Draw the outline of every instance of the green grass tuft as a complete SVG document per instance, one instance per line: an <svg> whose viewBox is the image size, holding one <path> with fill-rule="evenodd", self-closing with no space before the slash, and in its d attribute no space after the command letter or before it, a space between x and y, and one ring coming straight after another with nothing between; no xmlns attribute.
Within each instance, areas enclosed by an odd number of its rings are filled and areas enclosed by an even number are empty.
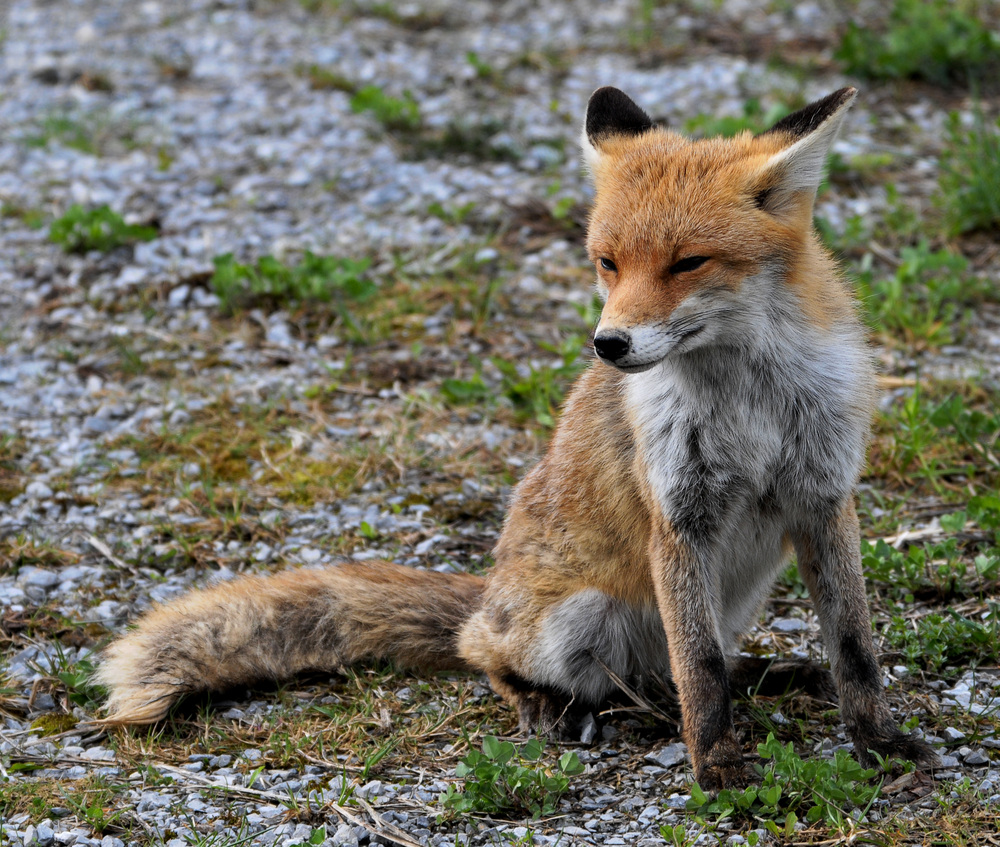
<svg viewBox="0 0 1000 847"><path fill-rule="evenodd" d="M142 241L149 241L157 237L158 233L154 227L127 224L121 216L105 205L89 210L75 203L61 216L51 223L49 236L51 242L61 245L67 253L85 253L91 251L107 252L122 246Z"/></svg>
<svg viewBox="0 0 1000 847"><path fill-rule="evenodd" d="M947 249L933 250L925 240L915 247L903 247L900 254L900 263L892 276L877 278L869 263L863 263L858 278L859 295L867 311L870 326L886 340L901 341L918 348L934 348L959 341L971 315L971 307L985 299L997 297L992 282L976 277L968 271L969 262L962 256Z"/></svg>
<svg viewBox="0 0 1000 847"><path fill-rule="evenodd" d="M289 303L318 302L334 304L346 320L353 325L350 309L352 305L367 302L374 297L378 287L365 274L371 263L368 259L355 260L347 258L317 255L307 251L298 264L288 265L269 255L261 257L255 265L237 262L231 253L214 258L215 271L211 279L211 287L220 299L223 310L228 313L264 304L281 307Z"/></svg>
<svg viewBox="0 0 1000 847"><path fill-rule="evenodd" d="M441 391L447 403L454 406L472 406L488 403L494 398L499 397L509 404L519 422L532 421L545 428L554 428L560 405L573 381L585 367L581 354L586 337L581 333L572 333L557 346L540 342L541 348L560 357L555 364L536 366L532 364L523 365L495 356L489 359L500 373L500 383L495 389L484 380L480 363L476 360L477 369L470 379L449 378L442 382Z"/></svg>
<svg viewBox="0 0 1000 847"><path fill-rule="evenodd" d="M800 814L808 824L822 823L834 830L845 831L853 824L852 810L866 810L878 796L880 785L871 783L875 771L861 767L846 751L837 750L832 759L816 758L802 759L794 750L792 744L783 745L770 733L766 741L758 745L758 754L767 762L761 769L761 783L742 790L722 790L713 800L697 784L693 785L688 808L700 817L721 820L735 817L761 820L769 831L778 838L793 836Z"/></svg>
<svg viewBox="0 0 1000 847"><path fill-rule="evenodd" d="M418 103L409 91L404 92L402 98L393 97L384 93L381 88L375 85L368 85L358 90L350 99L350 107L356 113L369 112L387 129L401 131L415 131L421 127L421 118Z"/></svg>
<svg viewBox="0 0 1000 847"><path fill-rule="evenodd" d="M944 211L946 227L952 235L978 230L994 229L1000 226L1000 121L990 124L977 109L971 125L964 125L958 113L950 114L947 130L948 143L943 150L940 164L938 200Z"/></svg>
<svg viewBox="0 0 1000 847"><path fill-rule="evenodd" d="M568 791L570 777L581 773L584 769L575 752L565 752L553 768L538 764L544 752L544 741L533 737L518 750L511 742L499 740L492 736L484 736L482 753L473 750L456 766L456 776L464 781L463 790L458 790L453 783L440 798L444 809L453 815L475 812L493 814L510 812L529 813L535 818L555 813L559 799Z"/></svg>
<svg viewBox="0 0 1000 847"><path fill-rule="evenodd" d="M955 676L969 668L981 665L995 665L1000 657L1000 607L994 602L978 621L948 609L941 613L932 612L915 619L894 614L888 624L881 629L881 636L886 647L897 652L911 669Z"/></svg>
<svg viewBox="0 0 1000 847"><path fill-rule="evenodd" d="M765 110L758 99L752 98L745 101L742 116L717 116L706 114L699 115L686 121L684 127L685 133L698 137L708 138L720 136L731 137L748 130L756 134L765 130L792 112L792 108L782 103L777 103Z"/></svg>
<svg viewBox="0 0 1000 847"><path fill-rule="evenodd" d="M951 84L992 83L992 77L1000 67L1000 36L985 25L969 8L969 4L942 0L895 0L883 30L851 22L835 54L847 72L874 79L911 78L942 85Z"/></svg>

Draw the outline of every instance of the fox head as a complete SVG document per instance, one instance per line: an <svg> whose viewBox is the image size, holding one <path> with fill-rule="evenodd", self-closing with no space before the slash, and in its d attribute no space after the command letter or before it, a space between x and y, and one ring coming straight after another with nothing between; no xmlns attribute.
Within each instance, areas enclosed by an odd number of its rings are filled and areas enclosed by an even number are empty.
<svg viewBox="0 0 1000 847"><path fill-rule="evenodd" d="M829 287L828 259L813 234L812 209L827 155L857 90L850 87L838 91L786 117L764 133L694 141L655 126L647 114L620 90L607 87L596 90L589 102L583 136L584 158L597 190L586 242L604 305L595 336L595 350L603 361L629 373L647 370L667 358L710 345L744 344L778 308L795 308L808 319L822 323L825 304L816 282ZM776 305L775 293L780 285L783 294Z"/></svg>

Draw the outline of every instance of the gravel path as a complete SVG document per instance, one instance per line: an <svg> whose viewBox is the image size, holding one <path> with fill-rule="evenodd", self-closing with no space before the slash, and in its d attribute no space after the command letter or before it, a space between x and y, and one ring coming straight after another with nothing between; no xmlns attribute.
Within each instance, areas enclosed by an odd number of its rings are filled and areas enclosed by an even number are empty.
<svg viewBox="0 0 1000 847"><path fill-rule="evenodd" d="M740 114L748 98L817 97L845 83L827 60L808 76L769 67L767 51L801 56L843 23L831 4L699 4L654 9L652 39L633 3L550 2L300 3L290 0L17 1L6 4L0 55L0 537L0 608L4 623L0 795L30 784L115 784L115 800L103 810L54 801L40 814L23 805L0 825L0 844L235 844L661 844L660 825L681 822L687 787L684 745L639 719L609 722L600 741L578 752L586 768L552 820L520 823L473 818L437 824L447 773L390 768L374 777L336 761L281 767L253 744L226 752L178 754L180 743L128 741L81 723L53 734L45 716L92 714L49 681L87 663L96 644L151 604L230 573L378 555L441 569L479 563L497 535L503 497L543 444L512 417L453 412L432 401L445 377L498 376L490 355L553 362L540 343L557 343L567 329L582 332L590 285L575 221L588 200L575 143L587 97L597 85L615 84L674 127L696 114ZM493 335L447 300L410 316L412 337L388 333L368 347L351 342L349 326L294 310L260 308L230 319L207 284L217 255L298 257L306 251L372 261L372 278L468 274L497 281L501 292L484 306ZM220 405L270 427L278 414L288 461L329 462L345 441L391 456L360 484L323 498L308 492L309 463L295 498L275 485L266 450L253 464L243 505L219 505L203 471L212 458L195 450L165 484L150 468L170 433L189 432ZM852 114L837 151L846 157L890 150L913 163L900 187L909 198L927 197L945 112L877 89ZM156 239L103 253L69 254L48 240L48 222L74 204L109 207L160 232ZM991 804L1000 803L996 721L990 732L965 740L958 722L942 743L941 791L967 777ZM1000 380L1000 321L981 315L968 344L921 360L922 368ZM948 684L924 685L906 706L909 711L995 711L1000 676L971 672ZM815 619L795 603L771 609L758 638L790 650L819 651ZM837 230L853 215L877 216L889 201L877 186L827 194L818 210ZM388 129L372 111L352 111L351 92L369 85L419 110L419 124ZM264 726L275 709L308 710L263 696L218 707L217 725ZM936 808L925 787L901 784L894 800L913 799L913 815ZM456 685L473 706L494 709L488 689L469 680ZM394 701L407 702L405 678L390 677Z"/></svg>

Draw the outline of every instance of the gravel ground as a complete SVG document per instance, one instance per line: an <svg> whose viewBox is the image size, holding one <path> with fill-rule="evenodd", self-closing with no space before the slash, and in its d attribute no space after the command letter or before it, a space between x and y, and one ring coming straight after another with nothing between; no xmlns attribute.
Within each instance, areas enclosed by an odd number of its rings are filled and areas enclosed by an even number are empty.
<svg viewBox="0 0 1000 847"><path fill-rule="evenodd" d="M180 431L220 401L240 409L281 407L313 427L287 435L296 452L323 457L345 439L385 449L399 420L446 376L469 377L472 356L545 357L536 344L575 322L591 296L574 216L588 200L575 142L587 97L598 85L615 84L674 127L696 114L740 114L749 97L820 96L847 82L823 59L807 74L772 68L768 54L827 56L829 37L843 22L834 4L687 4L655 9L652 40L631 3L523 2L331 3L319 12L291 0L36 1L7 3L0 57L0 436L19 446L0 471L0 556L22 550L17 567L0 561L0 597L5 639L0 793L27 782L104 778L128 784L116 803L129 810L130 829L97 826L77 809L51 805L43 817L23 810L1 823L0 842L13 845L160 843L300 844L325 825L325 844L660 844L660 825L681 821L687 783L684 745L638 721L609 722L597 744L579 750L588 773L574 783L558 817L538 824L469 819L438 826L441 774L403 778L392 769L371 779L321 763L281 769L254 747L175 759L147 754L161 780L125 761L120 739L83 724L53 735L41 733L37 719L69 711L88 717L45 681L88 658L103 631L118 631L144 607L233 572L378 555L441 569L480 561L497 535L501 500L542 443L511 418L438 412L412 432L423 467L475 452L489 473L458 463L438 491L454 520L445 521L411 496L425 489L426 471L397 469L335 497L304 502L274 494L250 495L252 531L215 533L180 557L170 532L205 523L190 505L205 487L197 457L184 467L171 492L140 484L150 458L135 445L158 432ZM300 311L259 309L227 320L207 283L216 255L298 257L305 251L372 260L375 278L402 267L413 278L440 272L491 274L505 292L488 316L500 333L487 339L455 327L448 303L416 318L424 351L389 338L367 351L349 343L343 324L316 325ZM879 88L861 98L836 149L845 157L891 150L911 163L899 190L917 201L929 193L946 108L961 107ZM108 206L160 230L157 239L104 253L67 254L32 223L60 215L73 203ZM988 310L977 316L967 344L910 361L885 353L889 368L1000 380L1000 319ZM965 739L958 723L936 739L945 755L935 792L967 778L990 804L1000 803L997 732ZM905 709L959 715L996 710L1000 676L969 672L955 682L923 685ZM390 133L368 112L355 113L337 80L319 79L313 65L418 104L423 128ZM757 637L790 649L818 652L818 627L807 608L772 608ZM878 216L889 202L878 184L826 195L818 210L836 229L853 215ZM42 612L97 629L77 643L45 634L14 638ZM217 720L246 726L276 708L264 697L221 706ZM911 800L914 815L938 804L929 787L903 782L891 802ZM433 145L454 128L477 140L478 153ZM310 820L289 819L289 796L326 811ZM339 384L318 418L312 389L333 380ZM465 682L471 702L493 703L486 687ZM355 801L340 806L345 779L355 786ZM543 210L572 210L567 221Z"/></svg>

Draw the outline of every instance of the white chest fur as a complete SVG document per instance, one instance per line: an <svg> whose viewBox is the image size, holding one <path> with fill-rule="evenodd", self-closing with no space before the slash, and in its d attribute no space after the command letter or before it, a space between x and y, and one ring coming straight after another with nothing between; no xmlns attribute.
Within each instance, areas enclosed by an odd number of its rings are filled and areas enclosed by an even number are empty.
<svg viewBox="0 0 1000 847"><path fill-rule="evenodd" d="M649 371L626 377L627 402L637 441L659 501L667 506L676 487L692 472L737 485L742 491L759 497L769 492L790 508L797 496L843 497L852 490L863 461L868 428L868 400L871 369L866 350L853 331L806 338L789 333L779 344L744 346L714 346L669 358ZM769 491L780 482L784 490Z"/></svg>
<svg viewBox="0 0 1000 847"><path fill-rule="evenodd" d="M669 358L653 369L627 377L627 399L637 443L652 490L662 512L696 547L712 577L719 636L728 641L746 628L786 557L784 539L790 528L851 495L863 460L868 426L867 398L870 368L865 350L854 331L804 341L801 334L791 333L777 344L731 347L718 345Z"/></svg>

